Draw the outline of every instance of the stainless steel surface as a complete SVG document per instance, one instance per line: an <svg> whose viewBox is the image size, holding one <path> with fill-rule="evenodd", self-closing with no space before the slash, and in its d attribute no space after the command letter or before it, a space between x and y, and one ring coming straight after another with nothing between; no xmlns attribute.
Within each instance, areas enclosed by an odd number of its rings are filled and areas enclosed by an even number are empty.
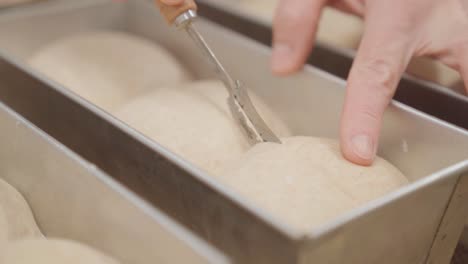
<svg viewBox="0 0 468 264"><path fill-rule="evenodd" d="M194 19L196 18L196 14L194 10L189 10L176 18L175 25L180 29L184 29L210 62L215 70L219 79L223 82L228 91L229 96L228 96L227 100L231 113L242 127L250 143L253 145L260 142L270 142L281 143L280 140L268 126L258 113L253 104L247 92L240 81L233 79L218 59L196 27Z"/></svg>
<svg viewBox="0 0 468 264"><path fill-rule="evenodd" d="M437 234L431 249L431 252L427 260L427 264L450 263L452 257L461 235L463 232L465 222L468 215L467 211L462 208L467 206L468 196L468 172L464 176L460 177L458 184L452 195L449 205L446 209Z"/></svg>
<svg viewBox="0 0 468 264"><path fill-rule="evenodd" d="M0 102L0 125L2 133L0 140L0 177L10 183L22 193L30 205L40 228L45 235L76 240L94 247L114 257L123 263L143 264L149 263L228 263L227 258L159 211L113 180L90 163L85 161L22 118Z"/></svg>
<svg viewBox="0 0 468 264"><path fill-rule="evenodd" d="M200 78L212 77L210 66L198 63L202 58L197 49L188 43L187 37L168 28L150 2L134 0L123 3L104 0L84 0L79 2L67 3L0 16L0 33L10 37L0 40L0 98L31 121L89 160L153 204L211 242L241 263L423 263L429 253L460 176L468 172L468 133L394 101L385 115L379 154L400 168L412 180L411 184L375 201L367 204L307 233L303 233L283 223L260 208L254 207L245 199L169 151L60 86L33 72L24 64L24 60L40 47L53 40L75 32L105 29L122 30L148 38L166 47ZM341 105L344 95L345 82L309 65L302 73L290 78L279 78L272 76L269 70L269 48L211 22L199 19L199 29L228 71L245 81L254 93L265 101L293 130L294 134L337 137Z"/></svg>
<svg viewBox="0 0 468 264"><path fill-rule="evenodd" d="M174 26L176 26L176 28L182 29L188 24L192 22L192 20L196 18L197 16L197 14L195 10L188 10L177 17L174 22Z"/></svg>

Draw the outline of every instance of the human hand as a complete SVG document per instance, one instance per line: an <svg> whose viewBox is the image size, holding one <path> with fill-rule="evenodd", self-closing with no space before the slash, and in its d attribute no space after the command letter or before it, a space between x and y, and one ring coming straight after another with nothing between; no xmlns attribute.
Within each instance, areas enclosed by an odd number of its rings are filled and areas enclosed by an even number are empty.
<svg viewBox="0 0 468 264"><path fill-rule="evenodd" d="M411 58L417 56L430 56L459 71L465 82L465 87L468 87L468 0L312 0L281 0L274 20L273 33L273 46L272 69L276 75L287 75L300 70L303 66L313 45L321 12L325 5L330 5L344 11L363 17L365 23L364 34L348 78L345 103L343 108L340 133L341 150L346 159L361 165L371 165L375 158L383 115L394 94L399 81Z"/></svg>

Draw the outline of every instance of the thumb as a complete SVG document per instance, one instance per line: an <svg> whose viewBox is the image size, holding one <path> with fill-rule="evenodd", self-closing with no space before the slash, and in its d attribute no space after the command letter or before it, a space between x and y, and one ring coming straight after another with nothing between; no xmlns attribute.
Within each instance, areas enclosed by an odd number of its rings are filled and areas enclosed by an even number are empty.
<svg viewBox="0 0 468 264"><path fill-rule="evenodd" d="M354 163L366 166L371 165L376 155L383 114L391 100L401 77L412 55L409 39L409 32L401 32L407 28L397 24L396 19L385 21L384 16L368 13L364 34L348 78L345 102L343 109L340 134L341 150L346 159Z"/></svg>

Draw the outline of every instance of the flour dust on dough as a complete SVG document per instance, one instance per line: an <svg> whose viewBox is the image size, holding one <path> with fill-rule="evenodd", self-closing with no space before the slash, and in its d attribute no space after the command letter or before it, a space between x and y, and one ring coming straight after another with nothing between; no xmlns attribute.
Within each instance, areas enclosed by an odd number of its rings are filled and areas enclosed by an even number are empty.
<svg viewBox="0 0 468 264"><path fill-rule="evenodd" d="M43 237L37 225L31 210L25 199L23 197L18 191L2 179L0 179L0 216L3 215L4 219L3 224L0 218L0 229L1 229L7 232L7 239L10 241L32 237Z"/></svg>
<svg viewBox="0 0 468 264"><path fill-rule="evenodd" d="M317 39L323 43L337 47L349 49L358 49L364 30L363 22L360 18L350 14L345 13L330 7L325 7L320 20L317 35Z"/></svg>
<svg viewBox="0 0 468 264"><path fill-rule="evenodd" d="M21 4L32 2L37 2L40 0L0 0L0 7L6 7Z"/></svg>
<svg viewBox="0 0 468 264"><path fill-rule="evenodd" d="M8 240L8 234L6 218L2 209L0 209L0 255L2 255L2 251L3 252L6 245L9 241Z"/></svg>
<svg viewBox="0 0 468 264"><path fill-rule="evenodd" d="M81 264L117 264L118 262L98 251L82 244L72 241L53 239L29 239L14 242L9 244L4 252L3 256L0 256L0 264Z"/></svg>
<svg viewBox="0 0 468 264"><path fill-rule="evenodd" d="M402 173L389 163L381 158L377 158L373 166L369 167L364 167L352 164L344 159L340 152L338 143L334 140L308 137L291 137L282 139L283 144L265 143L257 145L247 152L243 158L232 166L230 170L219 177L220 181L231 187L258 206L267 210L280 219L301 231L310 231L314 228L329 221L343 213L364 203L379 197L409 182Z"/></svg>
<svg viewBox="0 0 468 264"><path fill-rule="evenodd" d="M116 112L116 116L134 128L208 172L214 174L219 174L227 163L237 159L250 147L240 127L231 115L226 101L228 95L226 90L221 82L212 80L207 80L191 83L169 86L165 88L157 89L151 93L134 100ZM289 131L282 121L276 118L269 108L257 98L253 97L252 99L267 122L279 135L289 135Z"/></svg>
<svg viewBox="0 0 468 264"><path fill-rule="evenodd" d="M432 59L424 57L416 57L418 58L413 58L408 66L407 72L412 75L418 78L422 79L439 84L446 87L451 88L457 84L461 79L460 74L455 70L449 67L442 63Z"/></svg>
<svg viewBox="0 0 468 264"><path fill-rule="evenodd" d="M60 39L42 48L30 58L29 63L33 68L46 76L107 111L112 111L140 93L165 85L190 80L190 75L174 57L163 48L148 40L125 33L117 32L93 32L74 35Z"/></svg>

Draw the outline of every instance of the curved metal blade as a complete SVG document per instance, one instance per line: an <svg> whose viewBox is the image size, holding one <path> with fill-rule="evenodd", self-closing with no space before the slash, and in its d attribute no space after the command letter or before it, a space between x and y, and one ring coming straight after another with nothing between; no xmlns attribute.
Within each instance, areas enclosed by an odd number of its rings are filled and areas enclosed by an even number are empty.
<svg viewBox="0 0 468 264"><path fill-rule="evenodd" d="M240 81L236 81L236 86L235 90L234 95L229 96L228 101L229 106L231 111L233 115L240 123L246 133L250 143L253 144L261 142L268 142L281 143L280 140L268 126L263 119L259 114L255 108L250 98L246 89L242 85Z"/></svg>
<svg viewBox="0 0 468 264"><path fill-rule="evenodd" d="M192 22L189 21L183 24L183 27L195 43L202 49L206 56L213 64L219 77L223 82L229 93L228 104L233 115L241 125L248 138L250 143L254 144L262 142L270 142L281 143L280 140L268 126L256 110L247 92L239 81L234 81L232 77L227 72L201 35L196 29Z"/></svg>

